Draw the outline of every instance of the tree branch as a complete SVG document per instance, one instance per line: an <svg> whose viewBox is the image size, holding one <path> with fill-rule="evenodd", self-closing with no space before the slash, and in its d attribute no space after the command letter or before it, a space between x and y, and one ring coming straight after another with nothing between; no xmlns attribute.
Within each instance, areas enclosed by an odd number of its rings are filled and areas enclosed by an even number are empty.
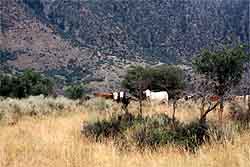
<svg viewBox="0 0 250 167"><path fill-rule="evenodd" d="M220 103L220 101L218 101L211 109L210 106L200 119L200 121L206 120L205 119L208 113L215 109Z"/></svg>

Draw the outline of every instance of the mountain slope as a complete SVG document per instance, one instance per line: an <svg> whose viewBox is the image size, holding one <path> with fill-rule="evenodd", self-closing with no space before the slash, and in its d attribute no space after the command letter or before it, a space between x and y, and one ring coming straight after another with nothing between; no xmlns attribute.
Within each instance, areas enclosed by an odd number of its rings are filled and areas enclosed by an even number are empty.
<svg viewBox="0 0 250 167"><path fill-rule="evenodd" d="M61 82L68 83L86 81L90 82L95 81L95 83L101 84L103 87L107 87L108 80L115 80L120 81L119 76L124 70L115 70L123 65L122 60L116 58L111 56L104 56L97 52L93 49L77 45L77 43L62 36L53 25L45 21L24 4L23 2L14 0L4 0L0 2L4 5L1 9L1 29L0 38L1 68L4 65L17 70L22 70L28 68L32 68L45 73L58 79ZM114 64L110 68L108 64ZM105 77L106 73L110 74ZM129 64L128 60L125 64Z"/></svg>
<svg viewBox="0 0 250 167"><path fill-rule="evenodd" d="M90 46L104 52L120 56L129 56L134 54L141 55L146 59L151 60L160 60L164 62L182 62L199 51L202 48L207 47L211 44L220 43L224 41L238 40L244 42L249 41L250 26L249 24L250 16L249 12L250 0L168 0L145 1L131 0L94 0L78 1L60 0L50 1L46 0L45 7L47 9L44 14L53 24L58 26L62 31L72 36L84 46Z"/></svg>
<svg viewBox="0 0 250 167"><path fill-rule="evenodd" d="M135 0L73 0L1 0L0 5L0 62L0 70L14 70L18 71L28 68L33 68L46 74L52 76L62 84L78 82L87 82L92 88L105 89L114 89L119 83L127 66L133 64L140 63L154 64L158 62L184 64L190 65L189 60L203 48L214 46L224 42L237 41L245 43L249 41L250 35L250 5L249 0L156 0L152 1L148 0L143 1Z"/></svg>

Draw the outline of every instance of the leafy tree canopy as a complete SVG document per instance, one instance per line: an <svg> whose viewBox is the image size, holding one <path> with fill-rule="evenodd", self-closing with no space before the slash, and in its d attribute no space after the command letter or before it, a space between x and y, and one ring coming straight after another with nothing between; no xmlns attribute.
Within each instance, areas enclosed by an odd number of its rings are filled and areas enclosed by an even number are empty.
<svg viewBox="0 0 250 167"><path fill-rule="evenodd" d="M71 99L79 99L85 96L85 86L81 84L79 85L73 85L66 87L65 86L64 93L65 91L65 96Z"/></svg>
<svg viewBox="0 0 250 167"><path fill-rule="evenodd" d="M172 65L163 65L161 66L153 67L131 66L128 70L126 75L122 83L123 87L127 88L133 95L138 96L140 89L142 90L149 89L153 91L162 91L167 90L171 98L172 97L173 98L183 90L185 86L184 79L184 73L179 67Z"/></svg>
<svg viewBox="0 0 250 167"><path fill-rule="evenodd" d="M205 77L209 80L210 80L214 81L215 85L215 93L218 95L222 96L232 87L239 83L242 77L242 75L244 71L244 64L247 59L247 55L242 45L232 48L224 47L223 49L215 51L204 50L194 61L193 64L195 71L201 74L205 75Z"/></svg>
<svg viewBox="0 0 250 167"><path fill-rule="evenodd" d="M39 73L32 70L27 70L22 73L17 75L13 75L1 74L0 79L0 96L21 98L26 97L32 95L38 95L42 94L46 96L51 95L53 92L53 82L48 78L44 76Z"/></svg>

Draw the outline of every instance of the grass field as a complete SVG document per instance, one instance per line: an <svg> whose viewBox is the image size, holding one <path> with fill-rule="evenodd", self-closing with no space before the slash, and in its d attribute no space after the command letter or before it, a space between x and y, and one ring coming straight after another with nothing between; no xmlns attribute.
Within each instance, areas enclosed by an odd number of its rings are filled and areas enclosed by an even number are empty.
<svg viewBox="0 0 250 167"><path fill-rule="evenodd" d="M112 141L107 140L106 142L100 143L93 142L87 139L80 134L80 126L83 121L93 121L99 118L109 117L110 111L115 112L119 111L119 106L110 102L105 102L101 100L91 101L86 104L82 104L62 98L60 99L47 99L34 97L26 100L15 100L9 99L0 102L1 123L0 126L0 167L82 167L86 166L97 167L115 167L119 166L124 167L143 166L158 167L162 166L185 167L245 167L250 167L250 131L246 130L241 133L235 133L232 141L226 139L222 142L215 142L203 145L196 153L190 153L179 148L169 145L160 148L154 151L147 149L143 152L135 148L129 151L121 151L116 148ZM199 115L198 108L186 105L182 105L178 110L176 116L178 120L182 120L188 122L193 119L197 119ZM163 112L160 107L154 107L146 106L143 114L150 114L153 112ZM137 105L133 104L130 108L131 113L137 111ZM211 113L208 119L217 120L217 114ZM224 115L226 120L227 114ZM228 122L225 120L224 125Z"/></svg>

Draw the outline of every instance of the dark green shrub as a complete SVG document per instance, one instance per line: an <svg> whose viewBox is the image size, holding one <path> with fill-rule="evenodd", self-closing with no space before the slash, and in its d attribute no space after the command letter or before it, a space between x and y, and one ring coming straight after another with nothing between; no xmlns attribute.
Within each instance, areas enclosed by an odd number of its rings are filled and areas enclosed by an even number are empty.
<svg viewBox="0 0 250 167"><path fill-rule="evenodd" d="M230 105L229 119L237 126L237 130L239 131L243 130L248 129L250 128L250 112L244 108L245 107L236 102L231 102Z"/></svg>
<svg viewBox="0 0 250 167"><path fill-rule="evenodd" d="M11 96L11 95L13 91L13 77L9 75L6 75L0 74L0 96L7 97Z"/></svg>
<svg viewBox="0 0 250 167"><path fill-rule="evenodd" d="M151 148L155 148L158 146L160 146L168 144L174 144L182 147L190 151L195 151L196 148L200 145L204 143L209 137L208 132L207 134L208 127L197 122L194 122L187 125L180 124L177 124L177 128L175 129L167 128L163 126L156 127L154 126L149 126L146 124L141 124L131 129L131 133L129 137L131 138L131 141L141 148L143 148L146 146Z"/></svg>
<svg viewBox="0 0 250 167"><path fill-rule="evenodd" d="M64 89L65 96L71 99L80 99L84 97L85 95L85 87L82 85L71 85L73 86L69 86Z"/></svg>
<svg viewBox="0 0 250 167"><path fill-rule="evenodd" d="M163 66L153 67L155 68L136 66L131 66L128 70L126 75L122 83L122 86L130 91L131 94L138 97L140 89L144 90L149 89L156 91L168 90L168 92L171 98L174 98L179 91L183 90L185 86L184 79L184 72L179 67L172 65L161 65Z"/></svg>
<svg viewBox="0 0 250 167"><path fill-rule="evenodd" d="M134 116L130 114L121 114L123 115L113 116L111 119L107 120L98 121L90 124L86 124L82 129L83 134L88 137L93 138L97 141L100 141L105 138L112 138L118 143L125 143L135 145L141 148L149 147L154 149L160 146L168 144L174 144L182 147L186 149L186 150L195 151L195 149L209 139L208 129L208 125L201 124L197 121L191 123L186 125L176 121L175 126L176 127L174 130L172 125L173 121L167 116L163 114L157 115L144 117L138 116Z"/></svg>
<svg viewBox="0 0 250 167"><path fill-rule="evenodd" d="M199 121L195 121L183 126L176 129L175 134L174 142L175 144L184 146L186 149L194 151L198 146L202 144L207 140L209 140L208 127L209 129L208 125L204 124L200 124Z"/></svg>
<svg viewBox="0 0 250 167"><path fill-rule="evenodd" d="M35 13L42 15L42 14L44 7L42 3L42 2L39 1L41 0L24 0L24 4L25 3L31 8L35 11Z"/></svg>
<svg viewBox="0 0 250 167"><path fill-rule="evenodd" d="M11 60L15 60L17 57L15 53L10 52L7 50L0 50L0 63L7 62L5 61Z"/></svg>
<svg viewBox="0 0 250 167"><path fill-rule="evenodd" d="M53 92L53 82L49 79L39 73L35 72L31 70L27 70L22 73L17 75L13 75L1 74L0 77L0 96L8 97L12 97L23 98L32 95L34 96L42 94L46 96L51 95Z"/></svg>
<svg viewBox="0 0 250 167"><path fill-rule="evenodd" d="M117 136L122 134L122 131L126 130L127 128L132 126L132 123L135 118L134 116L128 113L126 114L116 116L112 116L110 120L98 120L98 121L91 124L88 124L83 127L82 128L82 133L87 137L95 138L96 141L98 141L104 138L113 138Z"/></svg>

